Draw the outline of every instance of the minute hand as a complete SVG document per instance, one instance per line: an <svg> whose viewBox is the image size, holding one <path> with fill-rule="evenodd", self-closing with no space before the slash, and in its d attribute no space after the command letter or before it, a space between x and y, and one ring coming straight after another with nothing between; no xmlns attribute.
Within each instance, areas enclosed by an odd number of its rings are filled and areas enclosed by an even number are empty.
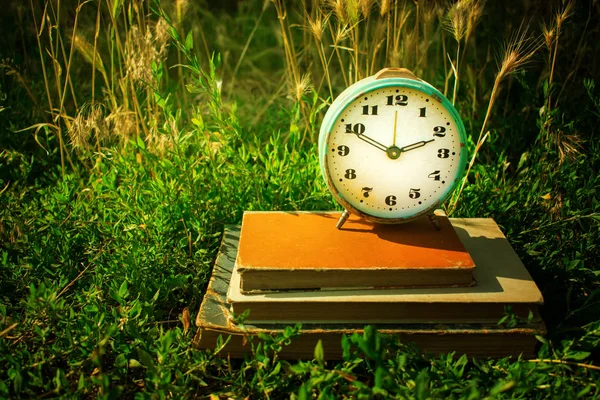
<svg viewBox="0 0 600 400"><path fill-rule="evenodd" d="M398 150L401 152L405 152L419 148L430 142L434 141L434 139L432 139L430 140L417 142L403 147Z"/></svg>
<svg viewBox="0 0 600 400"><path fill-rule="evenodd" d="M363 134L357 133L355 133L358 138L375 147L385 152L387 149L387 147L371 138Z"/></svg>

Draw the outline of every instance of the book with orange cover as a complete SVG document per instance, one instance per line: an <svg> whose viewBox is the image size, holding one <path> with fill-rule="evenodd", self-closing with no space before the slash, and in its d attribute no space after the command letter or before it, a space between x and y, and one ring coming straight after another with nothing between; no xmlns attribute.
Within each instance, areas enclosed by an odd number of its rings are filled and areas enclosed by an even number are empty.
<svg viewBox="0 0 600 400"><path fill-rule="evenodd" d="M508 306L517 317L525 319L531 314L533 318L539 320L538 308L543 302L542 295L525 267L493 219L489 218L450 219L450 221L462 242L477 265L474 275L476 284L468 287L403 288L379 289L317 290L308 291L288 290L245 294L240 291L240 275L234 266L228 293L228 302L234 315L239 315L250 309L247 322L256 324L306 322L353 323L358 321L365 323L497 323L505 314Z"/></svg>
<svg viewBox="0 0 600 400"><path fill-rule="evenodd" d="M477 357L499 357L523 355L527 357L534 354L537 343L536 335L544 335L545 327L542 321L530 321L519 319L515 325L503 326L493 323L397 323L375 324L379 332L393 335L399 340L405 342L413 342L423 350L435 353L455 351L460 354ZM207 290L196 319L197 330L192 346L201 349L214 349L218 346L222 356L242 357L251 350L251 344L256 341L259 334L277 334L282 332L288 324L265 323L257 324L247 323L237 324L227 301L227 294L235 262L239 237L239 227L226 227L222 242ZM321 340L327 359L341 358L341 347L340 343L342 336L363 332L365 323L361 321L339 324L323 321L319 323L306 323L302 325L301 335L292 341L289 346L285 346L279 356L283 358L312 358L315 345ZM473 231L468 219L464 229ZM515 275L507 279L521 279ZM381 303L381 307L385 309L385 303Z"/></svg>
<svg viewBox="0 0 600 400"><path fill-rule="evenodd" d="M341 216L341 212L244 212L237 261L242 293L270 290L368 287L412 287L467 286L472 285L472 276L475 265L446 216L441 214L437 216L441 229L437 231L427 217L403 224L395 225L376 224L352 215L340 230L336 228L336 222Z"/></svg>

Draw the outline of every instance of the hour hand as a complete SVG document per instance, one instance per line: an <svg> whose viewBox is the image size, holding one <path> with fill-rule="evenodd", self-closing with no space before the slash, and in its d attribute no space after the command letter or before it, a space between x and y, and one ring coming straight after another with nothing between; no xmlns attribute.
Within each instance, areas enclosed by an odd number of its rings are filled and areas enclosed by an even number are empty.
<svg viewBox="0 0 600 400"><path fill-rule="evenodd" d="M359 133L354 133L356 134L358 138L375 147L383 151L387 151L387 147L371 138L363 134Z"/></svg>
<svg viewBox="0 0 600 400"><path fill-rule="evenodd" d="M419 148L430 142L434 141L434 139L429 139L431 140L421 141L417 142L403 147L398 150L401 152L406 152L414 149Z"/></svg>

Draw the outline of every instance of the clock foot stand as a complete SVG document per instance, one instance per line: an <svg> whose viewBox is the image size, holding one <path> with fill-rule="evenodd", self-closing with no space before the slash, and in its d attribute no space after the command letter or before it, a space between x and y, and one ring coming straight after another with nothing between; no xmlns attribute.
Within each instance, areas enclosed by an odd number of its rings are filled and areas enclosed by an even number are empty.
<svg viewBox="0 0 600 400"><path fill-rule="evenodd" d="M350 215L350 213L346 210L345 209L341 216L336 225L337 230L338 229L341 229L343 225L348 219Z"/></svg>
<svg viewBox="0 0 600 400"><path fill-rule="evenodd" d="M431 214L428 216L431 222L437 231L440 231L441 229L440 225L436 218L435 214Z"/></svg>

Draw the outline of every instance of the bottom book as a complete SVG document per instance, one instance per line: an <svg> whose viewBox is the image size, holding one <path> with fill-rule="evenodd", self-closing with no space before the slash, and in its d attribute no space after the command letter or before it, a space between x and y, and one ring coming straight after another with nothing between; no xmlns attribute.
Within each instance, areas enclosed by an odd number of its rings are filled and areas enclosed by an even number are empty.
<svg viewBox="0 0 600 400"><path fill-rule="evenodd" d="M515 327L509 328L500 326L494 323L412 324L373 324L380 333L394 335L400 342L413 342L423 351L435 353L455 352L473 357L501 357L522 355L526 357L534 355L537 344L536 335L545 334L545 327L542 321L532 323L522 322ZM257 340L258 333L277 334L283 331L286 325L282 324L238 325L231 314L227 298L227 293L235 261L235 252L228 251L232 241L238 239L239 227L229 227L225 229L222 243L209 284L196 320L198 328L193 344L198 349L214 349L220 336L226 344L220 354L237 358L242 357L251 351L251 343ZM364 324L323 324L304 324L298 337L282 350L279 357L292 359L313 357L314 347L321 339L326 358L331 359L341 358L341 336L362 333Z"/></svg>

